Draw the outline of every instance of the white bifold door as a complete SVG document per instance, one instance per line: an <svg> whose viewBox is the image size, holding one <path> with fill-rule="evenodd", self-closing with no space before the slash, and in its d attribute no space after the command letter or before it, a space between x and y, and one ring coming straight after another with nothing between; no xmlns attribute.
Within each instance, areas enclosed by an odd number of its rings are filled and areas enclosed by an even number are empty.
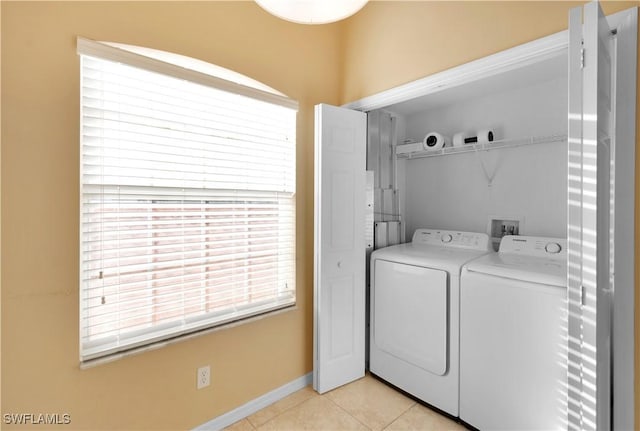
<svg viewBox="0 0 640 431"><path fill-rule="evenodd" d="M314 224L315 228L314 265L314 365L313 384L316 391L322 393L364 376L365 366L365 311L366 294L365 271L366 248L365 241L366 136L367 118L365 113L327 105L317 105L315 113L315 205Z"/></svg>
<svg viewBox="0 0 640 431"><path fill-rule="evenodd" d="M611 157L614 143L613 110L613 37L598 3L594 2L571 10L569 26L569 112L568 135L568 383L568 430L611 430L611 312L613 301L612 293L610 240L611 236L611 207L610 202L612 187Z"/></svg>

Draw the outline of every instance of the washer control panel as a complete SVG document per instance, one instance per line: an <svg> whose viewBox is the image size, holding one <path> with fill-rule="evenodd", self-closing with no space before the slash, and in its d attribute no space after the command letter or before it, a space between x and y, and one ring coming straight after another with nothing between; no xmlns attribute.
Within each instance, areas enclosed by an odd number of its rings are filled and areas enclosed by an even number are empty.
<svg viewBox="0 0 640 431"><path fill-rule="evenodd" d="M520 236L513 236L507 235L502 238L500 245L499 252L506 253L553 258L566 259L567 254L566 249L567 239L559 238Z"/></svg>
<svg viewBox="0 0 640 431"><path fill-rule="evenodd" d="M475 250L490 250L490 243L488 234L471 232L453 231L430 229L417 229L414 233L412 243L417 244L450 247L463 248Z"/></svg>

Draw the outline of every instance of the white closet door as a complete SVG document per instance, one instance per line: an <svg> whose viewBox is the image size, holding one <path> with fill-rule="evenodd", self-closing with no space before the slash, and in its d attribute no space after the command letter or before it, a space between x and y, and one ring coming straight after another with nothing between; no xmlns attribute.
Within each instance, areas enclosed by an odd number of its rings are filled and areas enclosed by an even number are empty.
<svg viewBox="0 0 640 431"><path fill-rule="evenodd" d="M569 28L569 134L568 195L569 199L568 256L568 429L607 430L611 428L610 360L611 326L611 287L609 274L610 202L610 166L612 107L612 78L611 33L598 3L594 2L571 10Z"/></svg>
<svg viewBox="0 0 640 431"><path fill-rule="evenodd" d="M364 376L365 358L365 224L366 128L367 118L365 113L322 104L315 107L315 213L314 226L315 232L314 263L314 388L320 394Z"/></svg>

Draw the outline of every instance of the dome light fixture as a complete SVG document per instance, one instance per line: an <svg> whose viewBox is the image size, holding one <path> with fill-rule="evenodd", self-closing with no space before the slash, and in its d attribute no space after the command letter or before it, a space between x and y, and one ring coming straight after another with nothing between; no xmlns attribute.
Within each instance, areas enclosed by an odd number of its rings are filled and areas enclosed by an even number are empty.
<svg viewBox="0 0 640 431"><path fill-rule="evenodd" d="M358 12L369 0L255 0L258 5L271 14L285 20L301 24L324 24L338 21L346 18Z"/></svg>

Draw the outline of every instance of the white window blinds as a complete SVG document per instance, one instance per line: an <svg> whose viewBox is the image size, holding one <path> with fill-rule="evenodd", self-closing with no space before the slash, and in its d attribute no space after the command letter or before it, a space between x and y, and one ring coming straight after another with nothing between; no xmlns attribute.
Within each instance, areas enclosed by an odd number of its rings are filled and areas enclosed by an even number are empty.
<svg viewBox="0 0 640 431"><path fill-rule="evenodd" d="M295 102L250 88L245 91L237 84L208 86L226 81L189 80L179 76L180 69L168 64L169 74L162 74L163 62L83 39L78 46L81 62L81 284L80 312L81 360L86 361L295 304L295 153L296 115Z"/></svg>

